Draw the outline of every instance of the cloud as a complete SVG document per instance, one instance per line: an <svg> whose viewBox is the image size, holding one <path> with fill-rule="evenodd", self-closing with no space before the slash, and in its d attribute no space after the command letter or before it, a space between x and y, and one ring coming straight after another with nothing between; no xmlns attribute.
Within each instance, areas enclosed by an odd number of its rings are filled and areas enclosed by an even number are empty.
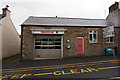
<svg viewBox="0 0 120 80"><path fill-rule="evenodd" d="M0 0L0 3L2 3L0 6L0 8L6 7L4 6L7 4L10 6L9 9L11 12L11 18L14 24L17 29L20 35L21 30L20 32L20 27L19 25L23 22L31 15L38 16L42 16L46 17L50 16L55 17L57 15L59 17L69 17L86 18L94 18L103 19L103 18L105 19L108 14L108 10L109 6L115 2L116 1L120 1L118 0ZM0 13L2 13L2 9L1 8Z"/></svg>
<svg viewBox="0 0 120 80"><path fill-rule="evenodd" d="M1 2L40 2L42 0L1 0Z"/></svg>

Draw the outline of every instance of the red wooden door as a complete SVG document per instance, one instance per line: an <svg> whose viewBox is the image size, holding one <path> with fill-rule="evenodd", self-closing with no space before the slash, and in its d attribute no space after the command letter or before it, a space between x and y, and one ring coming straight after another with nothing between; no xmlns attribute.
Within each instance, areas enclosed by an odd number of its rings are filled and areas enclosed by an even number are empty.
<svg viewBox="0 0 120 80"><path fill-rule="evenodd" d="M77 38L77 52L78 54L83 53L83 38L81 37L79 38Z"/></svg>

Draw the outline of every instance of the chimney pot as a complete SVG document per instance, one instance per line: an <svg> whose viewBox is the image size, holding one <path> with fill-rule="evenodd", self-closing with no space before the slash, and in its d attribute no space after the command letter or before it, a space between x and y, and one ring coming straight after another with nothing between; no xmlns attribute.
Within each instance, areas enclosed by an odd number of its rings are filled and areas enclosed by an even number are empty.
<svg viewBox="0 0 120 80"><path fill-rule="evenodd" d="M5 9L8 9L9 7L10 6L6 5Z"/></svg>
<svg viewBox="0 0 120 80"><path fill-rule="evenodd" d="M116 2L114 4L109 7L109 13L117 9L119 9L119 4L120 3Z"/></svg>

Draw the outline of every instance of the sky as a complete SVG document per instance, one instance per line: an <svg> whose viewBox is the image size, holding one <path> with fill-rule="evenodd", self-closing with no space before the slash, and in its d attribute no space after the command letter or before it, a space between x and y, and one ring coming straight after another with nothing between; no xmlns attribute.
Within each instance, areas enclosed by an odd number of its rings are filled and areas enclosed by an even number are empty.
<svg viewBox="0 0 120 80"><path fill-rule="evenodd" d="M84 18L101 19L106 19L106 16L107 18L109 12L108 11L109 6L110 6L116 2L119 2L120 0L0 0L0 14L2 14L2 8L3 8L7 5L9 5L9 9L11 12L10 16L15 26L15 27L19 34L21 34L21 27L20 25L30 16L49 17L56 17L54 16L62 17L79 18Z"/></svg>

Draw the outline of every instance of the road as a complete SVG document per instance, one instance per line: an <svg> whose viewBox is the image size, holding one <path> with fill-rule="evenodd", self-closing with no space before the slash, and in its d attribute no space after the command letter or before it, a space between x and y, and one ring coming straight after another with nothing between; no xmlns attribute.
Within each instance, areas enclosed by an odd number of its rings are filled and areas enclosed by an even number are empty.
<svg viewBox="0 0 120 80"><path fill-rule="evenodd" d="M2 75L3 75L2 79L6 78L11 79L16 79L33 78L37 78L35 79L40 78L108 78L120 76L119 74L120 70L120 60L109 60L107 61L100 61L94 62L78 63L69 64L59 65L44 66L36 67L25 68L9 69L3 69L3 71Z"/></svg>

